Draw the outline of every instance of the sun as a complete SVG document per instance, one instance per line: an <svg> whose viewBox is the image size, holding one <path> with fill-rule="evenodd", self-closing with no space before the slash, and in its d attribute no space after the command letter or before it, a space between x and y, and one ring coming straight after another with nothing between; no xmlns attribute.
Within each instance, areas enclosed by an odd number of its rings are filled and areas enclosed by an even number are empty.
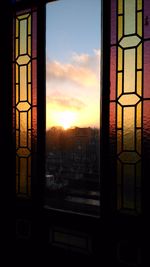
<svg viewBox="0 0 150 267"><path fill-rule="evenodd" d="M58 121L59 125L60 125L65 129L67 129L71 127L71 125L72 127L75 121L76 117L76 116L75 112L71 111L62 111L64 112L60 112L58 117Z"/></svg>

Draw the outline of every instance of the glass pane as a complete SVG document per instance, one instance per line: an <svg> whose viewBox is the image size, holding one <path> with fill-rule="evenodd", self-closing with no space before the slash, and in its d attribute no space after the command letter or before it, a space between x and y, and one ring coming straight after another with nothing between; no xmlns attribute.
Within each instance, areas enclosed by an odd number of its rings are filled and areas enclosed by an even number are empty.
<svg viewBox="0 0 150 267"><path fill-rule="evenodd" d="M20 23L20 54L25 54L27 51L27 20L21 20Z"/></svg>
<svg viewBox="0 0 150 267"><path fill-rule="evenodd" d="M14 84L13 89L13 127L16 143L16 190L17 196L21 196L30 197L31 193L31 161L34 162L33 156L35 152L36 146L37 124L37 101L36 103L37 95L37 87L36 78L37 74L36 65L36 40L33 41L33 31L34 33L34 38L36 35L36 15L35 17L36 12L31 10L23 11L15 14L14 19L14 27L13 40L14 44L13 49L13 69L16 68L16 71L13 71L13 80ZM31 42L33 43L34 51L34 60L33 57L33 53L31 47ZM31 151L32 153L32 161L31 158ZM34 20L31 18L34 17Z"/></svg>
<svg viewBox="0 0 150 267"><path fill-rule="evenodd" d="M135 117L135 112L133 107L124 108L124 113L123 122L124 120L123 129L124 146L125 151L126 150L134 150L134 142L135 144L134 135L134 127L135 119L134 115Z"/></svg>
<svg viewBox="0 0 150 267"><path fill-rule="evenodd" d="M111 53L110 92L110 151L116 151L111 154L111 168L114 175L117 173L117 209L122 211L132 210L134 213L141 212L141 177L143 165L142 157L149 158L144 156L149 153L149 116L148 111L150 95L149 85L150 85L149 77L150 49L149 39L144 40L150 36L149 25L150 6L148 0L130 0L118 1L111 0L112 6L118 3L118 8L111 9L111 17L112 19L116 18L116 31L111 28L111 34L115 40L117 35L119 42L116 44L111 42L111 51L117 51L117 53ZM114 134L112 135L111 127L113 122L116 122L113 130ZM117 62L116 71L113 67L113 61ZM114 112L114 107L117 107L116 112ZM113 13L117 12L117 16ZM111 96L117 96L117 100L116 98Z"/></svg>
<svg viewBox="0 0 150 267"><path fill-rule="evenodd" d="M136 0L124 0L125 18L124 16L125 23L124 27L125 29L125 33L126 35L129 34L135 33L135 4Z"/></svg>
<svg viewBox="0 0 150 267"><path fill-rule="evenodd" d="M150 98L150 70L149 72L150 68L150 41L146 41L144 45L144 65L145 69L144 70L144 97L146 98Z"/></svg>
<svg viewBox="0 0 150 267"><path fill-rule="evenodd" d="M111 1L111 8L112 12L111 21L111 44L115 44L116 42L116 1Z"/></svg>
<svg viewBox="0 0 150 267"><path fill-rule="evenodd" d="M127 49L129 50L125 50L124 63L124 92L134 92L135 90L135 49Z"/></svg>
<svg viewBox="0 0 150 267"><path fill-rule="evenodd" d="M110 78L111 82L110 87L111 87L110 92L110 99L113 100L115 99L116 95L116 90L115 92L116 86L116 48L114 47L112 47L111 50L110 66Z"/></svg>
<svg viewBox="0 0 150 267"><path fill-rule="evenodd" d="M46 9L46 175L45 198L45 205L49 207L65 209L83 213L93 214L98 215L100 203L99 200L100 196L99 185L99 148L100 126L100 30L100 1L89 0L85 2L79 0L75 1L63 0L55 3L47 4Z"/></svg>
<svg viewBox="0 0 150 267"><path fill-rule="evenodd" d="M150 38L150 4L149 0L144 0L144 38Z"/></svg>

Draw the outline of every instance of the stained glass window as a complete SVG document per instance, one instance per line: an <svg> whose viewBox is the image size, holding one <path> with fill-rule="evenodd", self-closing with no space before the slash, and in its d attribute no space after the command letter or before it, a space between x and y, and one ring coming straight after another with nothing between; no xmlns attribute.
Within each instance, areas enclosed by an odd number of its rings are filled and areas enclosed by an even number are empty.
<svg viewBox="0 0 150 267"><path fill-rule="evenodd" d="M116 159L117 193L117 210L124 210L140 213L141 211L141 192L142 162L142 157L145 152L145 147L142 145L149 140L150 132L150 82L149 78L150 66L150 6L148 0L111 0L111 54L110 58L111 62L110 71L110 79L111 83L110 94L110 131L111 143L115 146L114 154L111 156Z"/></svg>
<svg viewBox="0 0 150 267"><path fill-rule="evenodd" d="M37 65L36 32L36 21L37 17L36 10L30 9L25 11L16 13L14 16L14 20L13 43L13 124L14 136L16 147L16 191L17 195L21 195L30 196L31 192L31 182L32 164L36 150L37 122L37 71L36 69Z"/></svg>

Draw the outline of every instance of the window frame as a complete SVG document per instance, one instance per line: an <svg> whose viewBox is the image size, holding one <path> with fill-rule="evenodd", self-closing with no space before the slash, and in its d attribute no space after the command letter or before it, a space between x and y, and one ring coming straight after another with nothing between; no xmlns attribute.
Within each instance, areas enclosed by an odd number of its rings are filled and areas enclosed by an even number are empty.
<svg viewBox="0 0 150 267"><path fill-rule="evenodd" d="M14 11L28 8L35 5L37 9L37 17L40 13L40 19L37 19L37 29L38 27L37 36L37 53L38 57L37 66L37 75L38 79L37 84L37 102L38 100L37 107L37 145L37 151L41 151L37 153L37 162L36 169L32 177L31 184L31 199L25 200L29 203L32 201L42 209L44 201L43 197L44 195L44 185L43 178L45 174L45 159L44 161L45 155L45 140L46 118L46 107L45 109L46 103L46 53L45 49L46 31L43 31L44 28L46 28L46 4L52 2L59 1L57 0L50 0L41 1L43 0L27 1L23 0L19 2L14 6ZM67 211L62 211L68 213L72 213L79 214L75 211L65 210ZM17 198L17 202L24 201L22 198L22 200ZM87 216L96 217L100 217L90 214ZM40 90L40 88L45 88L45 90ZM54 210L51 206L49 210ZM87 215L83 213L83 217ZM101 155L101 150L100 153Z"/></svg>
<svg viewBox="0 0 150 267"><path fill-rule="evenodd" d="M102 249L101 257L104 258L105 264L109 255L112 256L112 252L116 251L118 244L121 248L121 240L129 240L133 238L139 242L139 239L146 243L142 236L147 237L147 233L149 228L148 207L148 198L149 192L147 172L149 172L148 163L146 154L143 160L144 167L143 174L142 189L143 193L142 206L143 211L141 216L137 217L133 217L127 214L114 213L116 200L115 187L115 178L111 176L108 164L110 160L109 141L109 106L110 70L109 68L110 58L110 1L102 0L102 30L102 43L101 74L102 101L101 106L102 121L101 142L101 148L100 152L101 162L101 214L100 218L73 213L65 212L62 210L57 211L53 209L49 210L43 209L43 191L44 193L43 179L45 172L45 119L45 92L40 89L42 84L45 88L45 68L44 70L45 62L45 44L45 32L42 31L45 20L45 9L44 5L49 1L36 0L28 1L23 0L22 4L18 2L13 8L10 2L4 2L4 6L0 11L0 19L1 25L5 25L5 27L1 27L0 31L3 38L0 44L1 48L0 50L2 55L0 64L1 72L0 82L2 87L7 90L0 90L1 103L0 107L2 116L1 147L3 152L2 163L2 172L6 174L7 180L2 178L2 188L7 188L8 199L6 201L6 194L5 190L1 190L5 213L3 216L6 220L6 228L8 235L8 244L10 241L10 233L14 224L14 220L26 220L31 222L33 233L30 240L31 242L30 250L34 244L36 248L49 244L49 230L61 225L62 228L66 228L72 230L76 229L79 232L84 230L92 240L95 248L93 255L97 254L98 260L100 256L99 249ZM33 177L32 184L32 197L30 200L16 199L15 194L15 149L12 136L12 60L11 56L12 46L12 22L14 10L18 9L27 8L31 4L35 4L42 19L38 19L38 55L38 92L40 92L38 99L38 149L37 166L37 176ZM6 173L6 165L8 154L11 160ZM41 65L44 67L41 75ZM144 220L144 231L142 226ZM42 45L39 41L43 40ZM25 249L27 243L25 241ZM112 265L112 257L110 261ZM10 221L12 223L10 228Z"/></svg>

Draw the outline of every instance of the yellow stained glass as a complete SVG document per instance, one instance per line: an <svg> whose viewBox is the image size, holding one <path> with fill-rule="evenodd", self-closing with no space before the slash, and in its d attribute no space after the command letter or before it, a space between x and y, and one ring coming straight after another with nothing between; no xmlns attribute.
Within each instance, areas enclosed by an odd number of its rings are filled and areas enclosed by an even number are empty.
<svg viewBox="0 0 150 267"><path fill-rule="evenodd" d="M124 56L124 92L134 92L135 90L135 49L127 49L126 51L125 49Z"/></svg>
<svg viewBox="0 0 150 267"><path fill-rule="evenodd" d="M136 115L136 127L141 127L141 118L142 110L142 106L141 102L139 102L136 109L137 114Z"/></svg>
<svg viewBox="0 0 150 267"><path fill-rule="evenodd" d="M28 18L28 35L31 35L31 14Z"/></svg>
<svg viewBox="0 0 150 267"><path fill-rule="evenodd" d="M19 75L19 67L17 63L16 66L16 77L15 77L16 79L16 83L20 82L19 81L18 77Z"/></svg>
<svg viewBox="0 0 150 267"><path fill-rule="evenodd" d="M21 66L20 69L20 100L24 101L27 100L27 66Z"/></svg>
<svg viewBox="0 0 150 267"><path fill-rule="evenodd" d="M122 69L122 61L123 55L123 51L119 46L118 48L118 71L121 71Z"/></svg>
<svg viewBox="0 0 150 267"><path fill-rule="evenodd" d="M118 101L119 101L120 104L124 106L134 105L139 101L139 97L135 94L125 94L121 96Z"/></svg>
<svg viewBox="0 0 150 267"><path fill-rule="evenodd" d="M19 101L19 86L20 85L16 84L16 103L20 102Z"/></svg>
<svg viewBox="0 0 150 267"><path fill-rule="evenodd" d="M142 71L137 71L137 92L139 96L142 96Z"/></svg>
<svg viewBox="0 0 150 267"><path fill-rule="evenodd" d="M118 16L118 40L120 40L120 39L123 35L123 16Z"/></svg>
<svg viewBox="0 0 150 267"><path fill-rule="evenodd" d="M27 146L27 112L20 112L20 125L21 123L20 128L20 146L25 147Z"/></svg>
<svg viewBox="0 0 150 267"><path fill-rule="evenodd" d="M18 60L17 58L17 63L20 65L24 65L28 63L30 59L28 55L22 55L24 56L19 56Z"/></svg>
<svg viewBox="0 0 150 267"><path fill-rule="evenodd" d="M124 108L123 125L123 141L124 139L123 148L126 150L133 150L135 149L134 145L135 139L134 135L135 129L135 108L133 107L126 107Z"/></svg>
<svg viewBox="0 0 150 267"><path fill-rule="evenodd" d="M140 44L137 48L137 69L141 69L142 67L142 44Z"/></svg>
<svg viewBox="0 0 150 267"><path fill-rule="evenodd" d="M19 48L18 43L19 45L19 39L16 39L16 53L15 57L17 58L19 54Z"/></svg>
<svg viewBox="0 0 150 267"><path fill-rule="evenodd" d="M118 73L118 85L117 96L119 97L122 93L122 73Z"/></svg>
<svg viewBox="0 0 150 267"><path fill-rule="evenodd" d="M118 128L122 128L122 108L118 103L117 108L117 126Z"/></svg>
<svg viewBox="0 0 150 267"><path fill-rule="evenodd" d="M20 158L20 189L21 193L26 193L26 185L27 171L27 159L25 158Z"/></svg>
<svg viewBox="0 0 150 267"><path fill-rule="evenodd" d="M138 36L139 34L142 38L142 12L138 12L137 15L137 30Z"/></svg>
<svg viewBox="0 0 150 267"><path fill-rule="evenodd" d="M128 48L133 46L137 46L141 40L138 36L125 36L127 37L123 37L123 38L120 42L119 44L124 48Z"/></svg>
<svg viewBox="0 0 150 267"><path fill-rule="evenodd" d="M18 18L19 20L23 20L29 17L30 13L26 13L22 15L17 16L19 17Z"/></svg>
<svg viewBox="0 0 150 267"><path fill-rule="evenodd" d="M122 14L123 12L123 0L118 0L118 14Z"/></svg>
<svg viewBox="0 0 150 267"><path fill-rule="evenodd" d="M28 101L31 105L31 84L28 84Z"/></svg>
<svg viewBox="0 0 150 267"><path fill-rule="evenodd" d="M17 109L20 111L28 111L30 107L29 103L27 102L19 102L17 106Z"/></svg>
<svg viewBox="0 0 150 267"><path fill-rule="evenodd" d="M27 66L28 68L28 83L31 83L31 62L27 64L29 65Z"/></svg>
<svg viewBox="0 0 150 267"><path fill-rule="evenodd" d="M20 54L26 54L27 52L27 20L21 20L20 23Z"/></svg>
<svg viewBox="0 0 150 267"><path fill-rule="evenodd" d="M141 129L137 129L136 132L136 142L137 140L136 145L136 149L139 154L141 154L141 142L142 138L141 133Z"/></svg>
<svg viewBox="0 0 150 267"><path fill-rule="evenodd" d="M20 36L19 35L19 22L17 18L16 21L16 28L15 29L16 33L16 37Z"/></svg>
<svg viewBox="0 0 150 267"><path fill-rule="evenodd" d="M142 8L142 0L137 0L137 10L141 10Z"/></svg>
<svg viewBox="0 0 150 267"><path fill-rule="evenodd" d="M28 36L28 55L31 56L31 36Z"/></svg>
<svg viewBox="0 0 150 267"><path fill-rule="evenodd" d="M135 0L124 0L124 13L125 11L124 15L125 29L124 28L125 35L130 34L136 33L135 32Z"/></svg>
<svg viewBox="0 0 150 267"><path fill-rule="evenodd" d="M31 108L28 112L28 129L31 129Z"/></svg>
<svg viewBox="0 0 150 267"><path fill-rule="evenodd" d="M122 130L118 130L117 133L117 153L120 153L122 149Z"/></svg>

